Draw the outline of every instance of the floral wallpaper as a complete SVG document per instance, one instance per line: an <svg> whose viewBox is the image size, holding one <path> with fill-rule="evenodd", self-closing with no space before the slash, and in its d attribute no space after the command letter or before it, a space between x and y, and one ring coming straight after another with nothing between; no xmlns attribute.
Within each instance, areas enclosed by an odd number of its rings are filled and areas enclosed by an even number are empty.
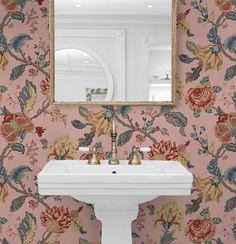
<svg viewBox="0 0 236 244"><path fill-rule="evenodd" d="M151 159L178 160L195 175L191 197L161 197L141 205L138 217L132 224L133 244L178 244L182 243L209 244L232 244L236 242L236 87L236 0L178 0L178 11L177 20L178 30L177 65L178 85L177 92L178 98L176 107L96 106L52 106L49 102L50 83L49 78L49 0L0 0L0 141L0 243L5 244L62 244L66 243L95 244L100 243L101 223L96 219L92 204L75 201L69 197L39 195L37 191L37 175L49 159L85 159L89 156L78 151L78 146L98 146L100 158L109 158L110 142L109 134L111 117L115 117L118 123L118 132L119 158L128 159L133 146L149 146L154 150L143 157Z"/></svg>

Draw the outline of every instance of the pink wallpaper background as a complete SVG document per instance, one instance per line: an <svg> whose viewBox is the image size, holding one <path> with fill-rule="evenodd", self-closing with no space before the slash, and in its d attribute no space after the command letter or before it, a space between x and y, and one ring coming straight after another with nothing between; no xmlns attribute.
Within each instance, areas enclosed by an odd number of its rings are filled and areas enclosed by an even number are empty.
<svg viewBox="0 0 236 244"><path fill-rule="evenodd" d="M133 222L133 244L177 244L181 243L230 244L236 243L236 87L236 0L178 0L178 45L177 50L178 98L176 107L140 107L124 106L120 107L100 106L49 106L49 46L48 13L49 0L0 0L0 242L4 244L35 243L59 244L69 243L92 244L100 243L100 222L96 220L93 209L90 205L76 201L69 197L51 196L40 196L37 192L37 174L49 159L78 159L87 157L76 150L78 146L90 146L97 145L100 149L100 158L106 158L110 149L109 125L112 115L118 120L119 146L119 158L124 159L128 158L133 146L150 146L155 150L144 157L151 159L170 159L179 160L195 175L191 197L162 197L142 205L137 220Z"/></svg>

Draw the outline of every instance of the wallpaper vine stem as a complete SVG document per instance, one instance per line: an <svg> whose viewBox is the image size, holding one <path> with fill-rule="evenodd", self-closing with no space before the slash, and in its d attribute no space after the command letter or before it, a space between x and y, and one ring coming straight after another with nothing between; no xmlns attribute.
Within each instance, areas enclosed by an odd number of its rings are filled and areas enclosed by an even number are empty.
<svg viewBox="0 0 236 244"><path fill-rule="evenodd" d="M110 157L110 142L109 136L111 117L116 118L118 125L119 159L128 159L134 146L151 147L152 151L142 156L148 160L178 160L194 174L194 180L191 196L181 197L161 197L140 205L138 217L132 224L133 244L178 244L182 243L207 244L236 244L236 94L236 0L178 0L177 32L177 103L175 107L165 106L91 106L51 105L49 100L51 87L49 73L50 63L49 54L50 50L49 39L49 0L0 0L0 219L0 244L63 244L67 243L96 244L101 243L101 223L96 219L93 204L79 202L70 197L58 196L41 196L38 192L37 175L50 159L63 160L88 159L88 155L78 151L78 147L83 146L88 147L97 146L101 160Z"/></svg>

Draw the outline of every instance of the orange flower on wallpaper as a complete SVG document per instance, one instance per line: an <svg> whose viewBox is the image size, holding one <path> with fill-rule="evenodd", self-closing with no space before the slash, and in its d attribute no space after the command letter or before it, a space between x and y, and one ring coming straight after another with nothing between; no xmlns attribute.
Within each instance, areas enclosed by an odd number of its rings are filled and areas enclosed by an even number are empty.
<svg viewBox="0 0 236 244"><path fill-rule="evenodd" d="M158 144L152 146L151 149L152 149L151 152L148 153L148 156L149 160L174 160L178 158L178 149L175 142L161 140Z"/></svg>
<svg viewBox="0 0 236 244"><path fill-rule="evenodd" d="M60 234L64 233L70 226L71 222L71 216L69 211L68 208L64 208L63 206L59 207L55 206L52 208L48 209L43 212L42 212L40 217L42 225L45 226L48 231L53 233Z"/></svg>
<svg viewBox="0 0 236 244"><path fill-rule="evenodd" d="M34 129L34 125L29 118L20 113L15 113L17 114L9 114L5 116L0 129L0 134L4 137L7 142L15 142L17 139L19 137L23 139L24 138L26 133L28 132L32 132Z"/></svg>
<svg viewBox="0 0 236 244"><path fill-rule="evenodd" d="M185 100L186 102L192 110L197 111L203 110L209 108L210 108L215 104L216 100L216 95L214 92L212 87L210 86L200 85L194 88L191 88L188 90L187 95Z"/></svg>
<svg viewBox="0 0 236 244"><path fill-rule="evenodd" d="M216 0L216 2L215 0L216 4L222 12L227 12L231 10L233 6L232 0Z"/></svg>
<svg viewBox="0 0 236 244"><path fill-rule="evenodd" d="M72 141L68 135L63 135L54 139L49 143L48 150L48 154L47 156L48 160L53 159L60 160L64 160L69 159L67 160L72 160L76 159L76 148L77 148L76 144Z"/></svg>
<svg viewBox="0 0 236 244"><path fill-rule="evenodd" d="M186 234L192 242L197 243L206 243L204 242L210 239L214 236L216 231L216 227L214 223L212 218L208 217L197 217L199 218L192 219L187 223Z"/></svg>
<svg viewBox="0 0 236 244"><path fill-rule="evenodd" d="M217 177L210 177L204 178L198 177L196 178L195 179L193 185L196 189L198 192L199 197L201 197L204 202L214 201L219 202L223 194L222 190L223 190L219 180Z"/></svg>
<svg viewBox="0 0 236 244"><path fill-rule="evenodd" d="M155 221L155 226L158 224L162 226L166 229L169 229L171 225L174 229L181 230L183 226L183 212L181 208L177 205L176 201L170 201L170 202L162 204L157 210L156 213L154 221Z"/></svg>
<svg viewBox="0 0 236 244"><path fill-rule="evenodd" d="M18 6L18 1L16 0L0 0L1 5L6 9L6 11L12 12L17 10Z"/></svg>
<svg viewBox="0 0 236 244"><path fill-rule="evenodd" d="M229 114L224 114L220 116L219 117L217 123L215 127L215 133L217 138L219 138L222 143L227 143L231 142L233 138L236 138L236 113L231 113Z"/></svg>
<svg viewBox="0 0 236 244"><path fill-rule="evenodd" d="M196 51L193 51L194 56L199 60L198 62L201 67L202 65L205 71L211 70L215 70L220 71L220 68L223 63L222 59L222 55L220 52L219 48L216 46L210 45L203 47L202 47L199 45L196 46Z"/></svg>

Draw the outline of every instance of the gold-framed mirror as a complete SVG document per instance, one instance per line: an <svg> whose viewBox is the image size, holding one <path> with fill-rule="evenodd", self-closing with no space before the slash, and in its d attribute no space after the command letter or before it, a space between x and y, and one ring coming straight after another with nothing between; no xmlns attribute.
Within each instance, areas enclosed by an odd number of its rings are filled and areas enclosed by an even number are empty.
<svg viewBox="0 0 236 244"><path fill-rule="evenodd" d="M175 105L176 95L176 21L177 4L175 0L61 0L51 0L50 15L50 49L51 103L56 104L119 105Z"/></svg>

